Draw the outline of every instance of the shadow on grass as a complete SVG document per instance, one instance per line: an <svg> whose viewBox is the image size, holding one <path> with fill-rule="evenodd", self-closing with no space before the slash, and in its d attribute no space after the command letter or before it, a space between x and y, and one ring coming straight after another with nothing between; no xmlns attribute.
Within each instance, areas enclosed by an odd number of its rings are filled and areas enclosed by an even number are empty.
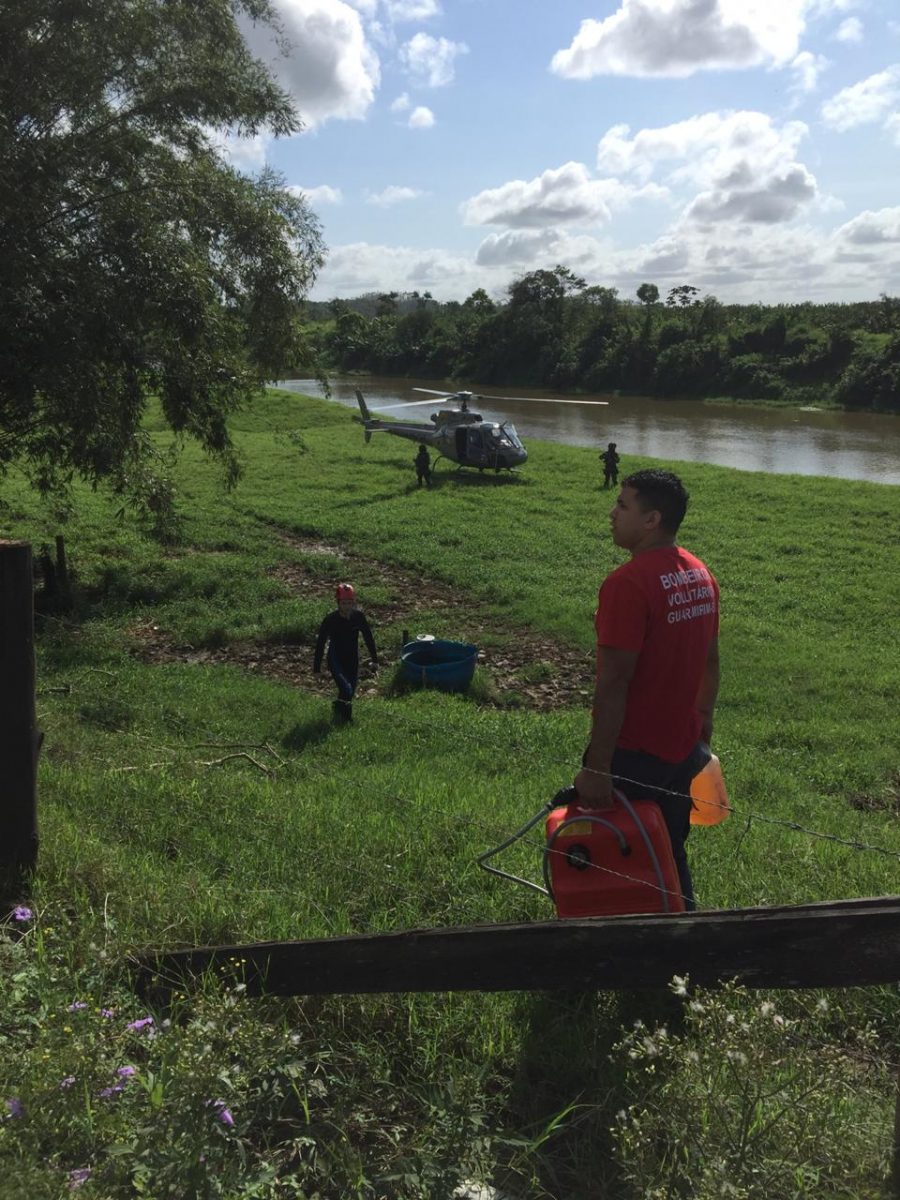
<svg viewBox="0 0 900 1200"><path fill-rule="evenodd" d="M441 486L450 485L460 487L486 487L527 486L529 480L517 473L504 470L498 473L489 468L485 468L483 472L473 468L459 468L432 475L433 485Z"/></svg>
<svg viewBox="0 0 900 1200"><path fill-rule="evenodd" d="M331 506L334 510L350 508L365 507L384 501L396 499L398 492L385 492L379 494L362 496L349 500L333 502Z"/></svg>
<svg viewBox="0 0 900 1200"><path fill-rule="evenodd" d="M490 674L483 666L477 666L472 680L464 687L452 691L453 695L480 706L503 707L504 698ZM410 679L405 673L401 664L397 663L390 674L386 673L379 685L379 690L382 696L388 699L413 698L417 693L443 690L433 687L429 688L416 681Z"/></svg>
<svg viewBox="0 0 900 1200"><path fill-rule="evenodd" d="M522 996L521 1019L527 1029L509 1097L506 1123L528 1142L527 1163L546 1195L557 1200L631 1200L632 1194L617 1165L611 1128L616 1125L616 1114L629 1103L625 1093L623 1067L612 1056L613 1048L639 1019L651 1028L663 1024L673 1031L680 1027L684 1011L670 991L653 991L608 993L565 992Z"/></svg>
<svg viewBox="0 0 900 1200"><path fill-rule="evenodd" d="M323 715L304 722L299 722L286 733L281 740L281 744L284 749L293 753L297 753L321 743L332 733L335 727L333 722L330 718Z"/></svg>

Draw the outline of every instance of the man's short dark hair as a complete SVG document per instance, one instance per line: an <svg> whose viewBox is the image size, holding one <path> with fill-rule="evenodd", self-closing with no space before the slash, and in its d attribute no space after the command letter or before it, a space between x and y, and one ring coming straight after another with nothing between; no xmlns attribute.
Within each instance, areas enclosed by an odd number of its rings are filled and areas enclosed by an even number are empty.
<svg viewBox="0 0 900 1200"><path fill-rule="evenodd" d="M660 527L670 534L676 534L687 510L689 495L679 477L671 472L659 469L649 469L633 473L622 481L622 487L631 487L636 493L642 511L658 510L661 515Z"/></svg>

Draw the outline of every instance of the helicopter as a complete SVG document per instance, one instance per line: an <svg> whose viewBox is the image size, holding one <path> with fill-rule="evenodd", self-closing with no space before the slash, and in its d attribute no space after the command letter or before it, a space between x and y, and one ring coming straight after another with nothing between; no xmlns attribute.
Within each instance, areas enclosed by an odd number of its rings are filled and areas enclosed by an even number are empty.
<svg viewBox="0 0 900 1200"><path fill-rule="evenodd" d="M527 461L528 454L513 425L507 421L498 423L484 420L481 414L471 407L472 401L523 401L541 403L577 404L604 406L608 401L517 397L479 396L469 391L445 392L416 387L411 390L428 394L450 404L431 414L431 424L394 423L382 421L371 413L360 390L355 390L367 444L374 432L385 432L437 448L440 457L456 462L459 466L476 468L480 471L491 469L498 473L502 470L511 470ZM386 406L378 411L436 404L434 399Z"/></svg>

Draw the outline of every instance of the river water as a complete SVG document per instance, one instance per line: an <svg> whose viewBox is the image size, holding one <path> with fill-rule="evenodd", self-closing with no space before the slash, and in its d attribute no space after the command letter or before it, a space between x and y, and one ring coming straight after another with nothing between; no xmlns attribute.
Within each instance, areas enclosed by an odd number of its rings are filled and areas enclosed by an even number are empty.
<svg viewBox="0 0 900 1200"><path fill-rule="evenodd" d="M900 485L900 417L880 414L707 404L693 400L664 400L646 397L587 396L583 399L609 399L609 407L532 403L508 398L493 405L485 398L476 407L488 420L512 420L523 440L538 439L601 449L614 440L622 457L643 456L666 460L704 462L747 470L837 477ZM331 377L332 400L355 409L355 389L360 387L370 408L427 399L411 390L417 386L439 389L447 385L442 381L370 376ZM320 384L314 378L280 381L277 386L319 397L324 395ZM427 420L440 401L435 397L435 408L394 409L385 418ZM488 388L481 391L484 397L502 395L505 389ZM529 394L539 397L554 394L537 390Z"/></svg>

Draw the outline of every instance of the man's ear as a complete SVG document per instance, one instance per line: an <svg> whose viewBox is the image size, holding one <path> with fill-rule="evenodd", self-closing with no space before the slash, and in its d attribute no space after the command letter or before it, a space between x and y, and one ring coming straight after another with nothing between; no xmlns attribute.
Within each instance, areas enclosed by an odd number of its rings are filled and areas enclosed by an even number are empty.
<svg viewBox="0 0 900 1200"><path fill-rule="evenodd" d="M645 511L644 515L645 525L648 531L656 532L661 526L662 515L660 511L651 508Z"/></svg>

